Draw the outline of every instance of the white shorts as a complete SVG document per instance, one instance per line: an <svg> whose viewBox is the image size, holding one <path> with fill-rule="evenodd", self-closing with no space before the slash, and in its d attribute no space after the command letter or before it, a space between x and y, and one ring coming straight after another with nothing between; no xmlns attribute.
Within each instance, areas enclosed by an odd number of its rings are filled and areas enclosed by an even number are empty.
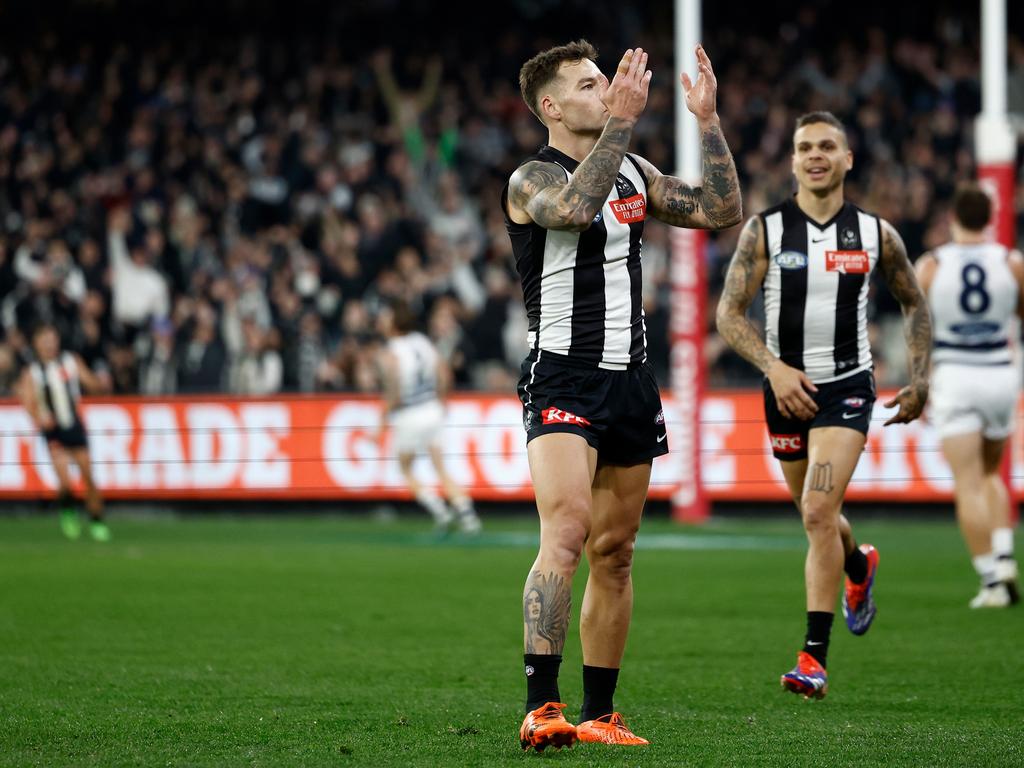
<svg viewBox="0 0 1024 768"><path fill-rule="evenodd" d="M439 443L444 422L444 408L438 400L432 400L427 402L398 409L391 414L390 421L393 431L393 445L396 453L417 453Z"/></svg>
<svg viewBox="0 0 1024 768"><path fill-rule="evenodd" d="M943 363L935 367L932 374L929 399L929 419L941 437L977 432L981 432L986 439L997 440L1007 438L1013 430L1014 419L1020 388L1020 378L1016 365L976 366L963 364Z"/></svg>

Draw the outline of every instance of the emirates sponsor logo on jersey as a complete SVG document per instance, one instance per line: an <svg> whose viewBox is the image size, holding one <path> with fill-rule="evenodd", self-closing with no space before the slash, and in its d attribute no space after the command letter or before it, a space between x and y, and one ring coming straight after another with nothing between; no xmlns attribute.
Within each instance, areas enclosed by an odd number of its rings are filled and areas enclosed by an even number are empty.
<svg viewBox="0 0 1024 768"><path fill-rule="evenodd" d="M798 453L803 447L802 440L802 436L798 434L787 435L781 434L770 434L770 439L773 450L782 453Z"/></svg>
<svg viewBox="0 0 1024 768"><path fill-rule="evenodd" d="M845 274L865 274L869 272L869 257L867 252L863 250L847 250L837 251L829 250L825 252L827 271Z"/></svg>
<svg viewBox="0 0 1024 768"><path fill-rule="evenodd" d="M609 202L611 210L618 221L623 224L629 224L644 220L646 213L646 201L644 197L640 192L632 196Z"/></svg>
<svg viewBox="0 0 1024 768"><path fill-rule="evenodd" d="M584 426L589 426L590 422L586 418L578 416L562 409L552 407L543 410L541 413L544 425L559 424L564 424Z"/></svg>

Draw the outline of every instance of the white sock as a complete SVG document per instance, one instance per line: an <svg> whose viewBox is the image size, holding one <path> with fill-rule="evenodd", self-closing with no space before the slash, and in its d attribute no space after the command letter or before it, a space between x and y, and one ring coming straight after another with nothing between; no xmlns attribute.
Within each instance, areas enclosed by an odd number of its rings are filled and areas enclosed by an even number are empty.
<svg viewBox="0 0 1024 768"><path fill-rule="evenodd" d="M452 501L452 505L460 517L475 517L475 510L471 499L465 496L457 498Z"/></svg>
<svg viewBox="0 0 1024 768"><path fill-rule="evenodd" d="M446 523L450 517L449 511L441 498L432 491L423 488L416 496L417 502L427 510L438 523Z"/></svg>
<svg viewBox="0 0 1024 768"><path fill-rule="evenodd" d="M992 555L996 558L1005 557L1012 558L1014 554L1014 537L1012 528L1007 527L994 529L991 536L992 546Z"/></svg>
<svg viewBox="0 0 1024 768"><path fill-rule="evenodd" d="M996 583L995 572L995 557L990 553L972 557L972 562L976 571L980 577L983 584L987 586Z"/></svg>

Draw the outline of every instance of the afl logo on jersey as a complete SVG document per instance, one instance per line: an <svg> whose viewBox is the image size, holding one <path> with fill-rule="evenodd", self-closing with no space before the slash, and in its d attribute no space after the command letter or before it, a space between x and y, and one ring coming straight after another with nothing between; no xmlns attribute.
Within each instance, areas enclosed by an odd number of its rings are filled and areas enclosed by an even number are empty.
<svg viewBox="0 0 1024 768"><path fill-rule="evenodd" d="M793 270L806 269L808 261L807 255L796 251L783 251L774 257L776 264L782 269Z"/></svg>

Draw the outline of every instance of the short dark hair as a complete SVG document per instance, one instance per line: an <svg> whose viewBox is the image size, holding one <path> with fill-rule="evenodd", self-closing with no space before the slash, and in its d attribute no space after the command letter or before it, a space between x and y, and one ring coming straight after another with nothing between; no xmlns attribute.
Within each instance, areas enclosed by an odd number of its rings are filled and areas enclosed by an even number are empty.
<svg viewBox="0 0 1024 768"><path fill-rule="evenodd" d="M48 331L52 331L59 334L57 327L53 322L43 320L36 323L31 329L30 339L34 339L43 333Z"/></svg>
<svg viewBox="0 0 1024 768"><path fill-rule="evenodd" d="M553 47L536 55L523 64L519 74L519 83L522 96L528 107L544 123L537 99L541 89L547 85L557 76L560 65L565 62L577 62L586 59L597 62L598 52L585 38L559 46Z"/></svg>
<svg viewBox="0 0 1024 768"><path fill-rule="evenodd" d="M991 219L992 211L992 202L990 197L977 183L962 183L956 187L953 198L953 210L956 221L967 230L976 231L983 231Z"/></svg>
<svg viewBox="0 0 1024 768"><path fill-rule="evenodd" d="M805 126L818 123L824 123L838 129L843 135L845 141L846 139L846 129L842 122L830 111L813 111L815 112L806 113L798 117L795 123L794 132Z"/></svg>
<svg viewBox="0 0 1024 768"><path fill-rule="evenodd" d="M396 301L391 304L393 326L399 334L406 334L417 330L419 325L417 315L405 301Z"/></svg>

